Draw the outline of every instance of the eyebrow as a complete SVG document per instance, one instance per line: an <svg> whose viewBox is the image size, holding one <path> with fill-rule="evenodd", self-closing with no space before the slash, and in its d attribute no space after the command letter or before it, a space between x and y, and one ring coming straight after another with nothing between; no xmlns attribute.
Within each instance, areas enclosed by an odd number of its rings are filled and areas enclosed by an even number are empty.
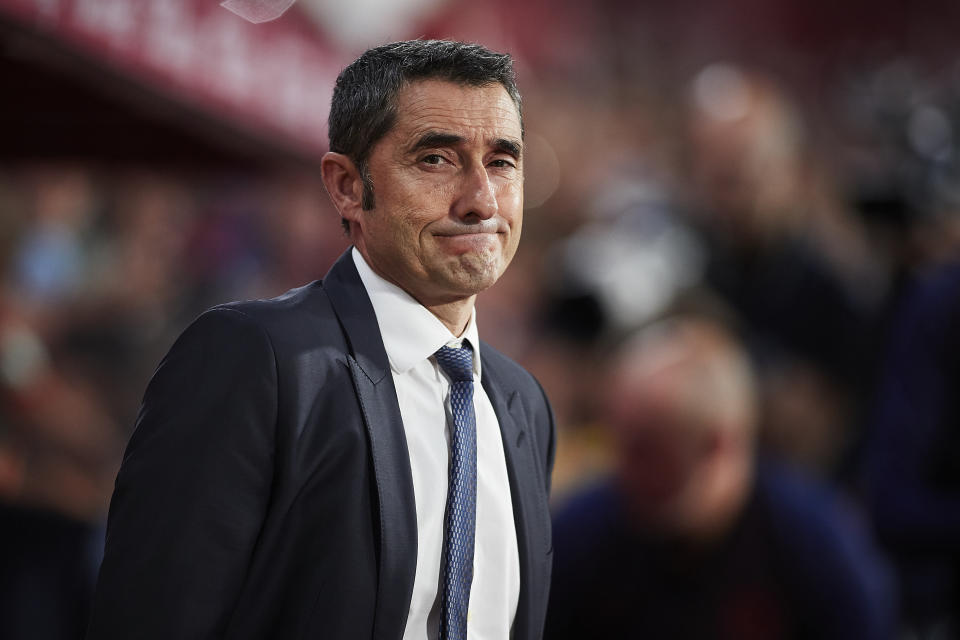
<svg viewBox="0 0 960 640"><path fill-rule="evenodd" d="M516 159L520 158L522 151L522 146L519 142L509 139L503 138L499 138L494 141L493 146L500 151L510 155Z"/></svg>
<svg viewBox="0 0 960 640"><path fill-rule="evenodd" d="M452 147L464 142L464 138L459 135L432 131L428 132L421 136L410 148L409 152L412 153L425 149L440 147Z"/></svg>
<svg viewBox="0 0 960 640"><path fill-rule="evenodd" d="M414 153L426 149L441 147L451 147L459 145L465 141L464 137L455 134L432 131L424 134L410 147L409 153ZM499 151L510 155L515 158L520 158L522 151L522 147L519 142L505 138L498 138L492 141L492 146Z"/></svg>

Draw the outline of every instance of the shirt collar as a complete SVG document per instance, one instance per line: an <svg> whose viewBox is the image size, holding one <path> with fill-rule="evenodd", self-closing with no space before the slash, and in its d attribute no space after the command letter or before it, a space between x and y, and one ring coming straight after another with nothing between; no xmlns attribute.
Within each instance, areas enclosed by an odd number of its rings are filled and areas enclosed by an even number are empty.
<svg viewBox="0 0 960 640"><path fill-rule="evenodd" d="M479 342L475 308L471 310L471 316L462 337L455 337L441 321L404 290L381 277L372 270L355 246L351 252L357 270L374 309L383 342L392 370L396 373L405 373L420 362L429 358L442 346L460 347L465 338L473 348L473 366L475 375L479 378L481 371L479 352Z"/></svg>

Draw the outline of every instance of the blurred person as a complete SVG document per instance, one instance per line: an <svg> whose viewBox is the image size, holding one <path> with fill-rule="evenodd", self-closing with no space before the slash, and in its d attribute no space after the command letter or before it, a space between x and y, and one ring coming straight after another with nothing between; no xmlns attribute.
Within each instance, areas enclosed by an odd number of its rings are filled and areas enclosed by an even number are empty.
<svg viewBox="0 0 960 640"><path fill-rule="evenodd" d="M960 162L958 158L956 76L949 70L918 69L908 58L893 59L859 71L844 88L846 150L843 167L857 206L876 239L877 251L890 262L891 284L884 342L879 353L860 462L861 486L879 540L892 559L899 579L901 607L910 638L933 640L960 637L960 418L960 365Z"/></svg>
<svg viewBox="0 0 960 640"><path fill-rule="evenodd" d="M119 456L118 429L99 397L84 379L70 374L64 364L71 354L52 350L27 320L16 299L5 295L0 298L0 541L0 637L11 640L48 640L82 637L86 625L99 557L100 523L105 513Z"/></svg>
<svg viewBox="0 0 960 640"><path fill-rule="evenodd" d="M827 195L830 185L817 174L817 165L807 145L798 106L772 80L727 64L714 64L701 71L691 83L687 126L692 218L706 241L708 257L704 282L736 310L746 329L747 342L763 371L764 443L787 458L824 473L836 472L848 447L857 437L859 403L868 389L884 280L876 273L862 229L850 214Z"/></svg>
<svg viewBox="0 0 960 640"><path fill-rule="evenodd" d="M330 115L331 152L322 158L322 178L353 244L323 279L272 300L226 304L206 312L184 332L159 367L148 388L116 485L88 638L285 637L364 638L538 638L542 634L551 565L547 496L553 456L553 418L542 389L528 373L478 339L474 297L497 280L517 250L522 221L523 143L520 103L510 57L475 45L441 41L409 41L372 48L345 69L336 82Z"/></svg>
<svg viewBox="0 0 960 640"><path fill-rule="evenodd" d="M774 464L758 460L755 449L757 418L756 380L743 349L717 322L693 316L675 317L647 327L624 344L611 368L603 412L614 445L614 476L570 499L554 520L555 568L545 637L551 639L585 637L727 639L735 640L797 638L869 640L894 637L895 613L891 581L865 533L832 493Z"/></svg>
<svg viewBox="0 0 960 640"><path fill-rule="evenodd" d="M89 238L94 216L94 193L89 175L76 168L41 168L26 176L26 181L32 186L28 207L32 214L20 233L11 261L10 279L24 303L49 308L69 299L84 284L89 266Z"/></svg>
<svg viewBox="0 0 960 640"><path fill-rule="evenodd" d="M103 534L101 530L122 448L120 427L75 342L65 338L78 324L77 307L98 298L90 289L95 280L96 251L102 239L97 232L100 192L88 172L77 168L40 166L19 172L5 185L20 197L5 203L12 206L4 218L0 295L0 540L0 637L11 640L40 640L82 637L87 624Z"/></svg>
<svg viewBox="0 0 960 640"><path fill-rule="evenodd" d="M633 180L608 180L594 197L595 219L570 236L550 253L549 275L545 280L545 300L540 318L530 365L552 400L559 430L557 457L553 481L554 499L607 470L609 461L605 435L597 420L596 406L604 383L596 373L604 368L605 353L601 345L629 327L635 327L661 314L700 279L701 254L695 238L673 218L654 185L633 176Z"/></svg>
<svg viewBox="0 0 960 640"><path fill-rule="evenodd" d="M960 394L960 258L924 273L907 293L895 320L873 408L864 460L865 488L878 536L893 557L901 582L904 613L910 626L920 639L953 638L960 634Z"/></svg>

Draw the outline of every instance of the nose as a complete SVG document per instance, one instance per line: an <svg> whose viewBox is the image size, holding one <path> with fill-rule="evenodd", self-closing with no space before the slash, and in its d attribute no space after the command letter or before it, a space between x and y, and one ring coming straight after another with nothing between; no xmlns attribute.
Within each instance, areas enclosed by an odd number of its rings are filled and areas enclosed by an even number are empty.
<svg viewBox="0 0 960 640"><path fill-rule="evenodd" d="M484 220L495 216L498 212L498 205L495 188L485 167L481 165L464 171L459 196L455 204L453 213L461 220L466 220L473 218Z"/></svg>

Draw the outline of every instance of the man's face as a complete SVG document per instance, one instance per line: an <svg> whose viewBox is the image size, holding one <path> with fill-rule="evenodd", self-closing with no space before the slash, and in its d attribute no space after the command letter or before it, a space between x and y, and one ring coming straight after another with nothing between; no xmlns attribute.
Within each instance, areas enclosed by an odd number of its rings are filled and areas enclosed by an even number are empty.
<svg viewBox="0 0 960 640"><path fill-rule="evenodd" d="M503 86L471 87L440 80L424 80L409 84L396 97L396 120L390 132L374 145L367 164L374 189L375 207L361 212L351 238L375 272L406 290L423 305L445 304L470 297L494 284L516 252L522 226L523 186L521 125L516 108Z"/></svg>

